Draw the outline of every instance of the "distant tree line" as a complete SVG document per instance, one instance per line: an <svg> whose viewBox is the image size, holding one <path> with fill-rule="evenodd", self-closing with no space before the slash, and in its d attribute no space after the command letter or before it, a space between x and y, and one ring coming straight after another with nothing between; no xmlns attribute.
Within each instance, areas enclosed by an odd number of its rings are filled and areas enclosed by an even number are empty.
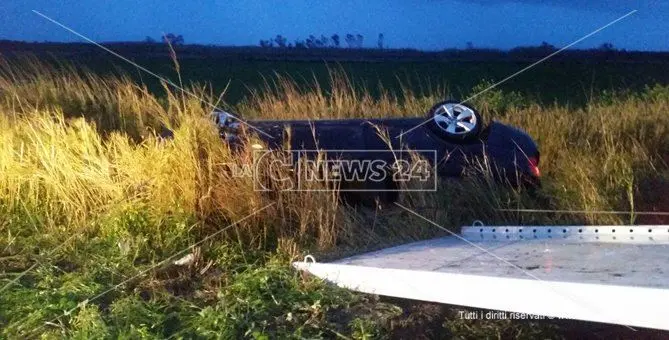
<svg viewBox="0 0 669 340"><path fill-rule="evenodd" d="M271 48L275 47L280 48L315 49L348 47L350 49L359 49L363 48L364 36L360 34L353 34L349 33L344 36L345 47L343 45L339 34L334 34L329 37L322 35L318 37L311 35L305 39L297 39L289 43L287 38L278 33L275 37L265 40L260 40L259 45L264 48ZM544 41L540 45L534 46L519 46L509 50L509 54L522 55L547 55L559 50L555 46ZM185 44L183 36L172 33L167 33L161 37L162 42L176 46ZM595 49L590 49L605 52L625 52L625 49L617 50L611 42L605 42ZM498 51L500 50L485 48L475 48L473 42L467 41L465 45L467 51ZM379 33L377 41L377 49L384 49L384 33ZM157 40L147 35L143 42L153 44L157 43Z"/></svg>
<svg viewBox="0 0 669 340"><path fill-rule="evenodd" d="M167 33L161 37L162 42L171 44L172 45L183 45L184 43L184 39L182 35L178 35L173 33ZM146 36L146 37L143 42L150 43L157 43L156 39L155 39L150 36Z"/></svg>
<svg viewBox="0 0 669 340"><path fill-rule="evenodd" d="M282 48L338 48L343 47L339 34L334 34L329 37L322 35L319 37L311 35L307 38L302 40L298 39L291 43L287 38L278 33L275 37L265 40L260 40L259 45L265 48L277 47ZM364 36L360 34L352 34L350 33L345 35L344 40L346 47L359 49L363 47ZM162 42L177 46L185 43L183 36L172 33L167 33L161 37ZM384 48L384 36L382 32L378 37L377 46L380 50ZM146 36L143 42L152 44L157 43L157 40L150 36Z"/></svg>
<svg viewBox="0 0 669 340"><path fill-rule="evenodd" d="M283 48L264 48L256 46L230 46L193 44L174 46L179 53L179 58L203 57L224 58L239 60L293 60L306 61L310 60L353 61L419 61L423 62L460 60L475 61L516 61L529 62L536 61L556 52L559 48L547 43L522 46L507 50L475 46L473 42L458 48L453 47L437 51L423 51L413 48L353 48ZM628 50L614 46L608 41L592 48L582 49L568 49L554 56L550 60L561 61L598 62L605 61L634 63L655 63L666 65L669 61L669 52ZM95 55L104 53L95 45L81 43L33 42L0 40L0 54L30 53L37 55ZM151 55L155 56L166 55L170 52L164 45L162 37L137 41L105 42L105 45L122 55L129 57ZM178 44L184 43L178 34L166 35L169 40L173 36ZM344 37L340 37L340 46L348 46ZM327 47L336 43L329 37Z"/></svg>
<svg viewBox="0 0 669 340"><path fill-rule="evenodd" d="M346 47L352 49L358 49L363 48L364 36L361 34L355 34L349 33L342 37L344 42L338 33L329 37L325 35L320 35L320 37L313 35L311 35L305 39L297 39L289 43L287 38L280 34L279 34L272 38L265 40L260 40L259 45L264 48L270 48L274 47L283 48L300 48L304 49L323 48L335 48ZM384 36L381 32L378 37L377 46L380 50L384 48Z"/></svg>
<svg viewBox="0 0 669 340"><path fill-rule="evenodd" d="M517 54L544 55L548 55L559 50L553 45L543 41L540 45L536 46L521 46L513 48L508 52L512 54ZM595 50L603 52L613 52L618 51L611 42L606 42L598 46ZM472 42L467 42L467 49L474 49Z"/></svg>

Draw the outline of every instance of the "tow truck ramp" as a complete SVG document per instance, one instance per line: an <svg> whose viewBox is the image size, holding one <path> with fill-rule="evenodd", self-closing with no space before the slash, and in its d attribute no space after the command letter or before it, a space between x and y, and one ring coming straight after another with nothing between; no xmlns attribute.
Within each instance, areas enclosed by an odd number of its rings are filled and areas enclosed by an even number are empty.
<svg viewBox="0 0 669 340"><path fill-rule="evenodd" d="M355 256L328 263L318 263L309 256L302 262L295 262L292 266L345 288L366 293L545 317L581 320L665 330L669 330L669 313L665 310L669 304L669 225L622 226L484 226L479 223L473 226L462 227L461 234L412 243Z"/></svg>

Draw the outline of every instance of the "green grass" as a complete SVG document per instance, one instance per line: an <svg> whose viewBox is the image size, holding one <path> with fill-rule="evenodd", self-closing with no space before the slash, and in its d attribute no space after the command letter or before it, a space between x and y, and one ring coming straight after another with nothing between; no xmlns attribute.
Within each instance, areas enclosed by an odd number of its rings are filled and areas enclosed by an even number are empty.
<svg viewBox="0 0 669 340"><path fill-rule="evenodd" d="M459 338L561 336L561 326L551 322L469 321L453 317L456 309L381 299L341 290L291 270L289 263L310 253L324 259L445 234L436 228L403 211L348 207L337 200L336 194L319 192L277 192L273 197L254 191L250 179L233 178L225 171L226 164L251 162L251 147L236 156L221 142L203 104L174 90L159 98L129 77L102 76L69 67L53 68L32 59L18 63L2 63L0 76L0 337L91 338L352 338L359 339L446 334ZM645 221L633 215L523 215L497 212L496 208L540 208L588 210L668 210L669 171L666 163L669 152L669 87L655 85L635 91L598 92L580 109L559 104L543 105L519 91L495 89L475 100L486 116L524 128L538 141L542 154L543 187L536 196L489 180L489 170L475 159L463 181L442 181L438 193L402 193L401 202L424 213L426 217L452 228L480 219L488 223L637 223ZM421 93L406 85L399 93L390 88L373 95L346 73L332 71L328 86L299 86L285 76L275 76L232 107L244 116L258 118L412 116L422 113L448 92L444 87ZM267 208L194 247L192 245L263 207ZM192 86L192 91L214 102L219 97L201 86ZM194 261L183 266L172 263L188 253ZM174 131L174 140L159 138L164 127Z"/></svg>

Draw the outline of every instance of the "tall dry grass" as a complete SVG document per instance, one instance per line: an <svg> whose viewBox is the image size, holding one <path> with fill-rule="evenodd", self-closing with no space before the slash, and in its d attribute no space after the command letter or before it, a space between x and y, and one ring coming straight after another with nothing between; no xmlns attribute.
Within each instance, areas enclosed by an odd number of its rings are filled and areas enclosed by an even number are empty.
<svg viewBox="0 0 669 340"><path fill-rule="evenodd" d="M104 78L70 66L53 69L32 58L15 65L2 60L0 75L0 206L7 217L18 210L34 223L34 231L43 235L59 232L90 231L96 218L138 207L158 217L174 214L193 215L197 224L191 233L204 235L244 217L275 199L277 204L235 228L229 235L233 241L257 247L307 245L328 250L343 240L358 241L360 217L339 203L338 196L332 192L287 192L273 198L254 190L253 178L236 178L228 171L231 165L252 165L252 148L246 147L234 155L227 144L222 142L206 108L198 100L166 87L168 94L165 98L156 98L144 87L124 78ZM208 101L216 101L203 86L188 89ZM164 131L169 129L173 138L164 138Z"/></svg>
<svg viewBox="0 0 669 340"><path fill-rule="evenodd" d="M267 80L258 88L249 90L249 95L236 106L236 110L244 117L262 119L333 119L395 117L415 116L422 115L425 110L448 95L446 88L442 86L432 86L432 92L422 95L417 95L415 90L410 83L401 83L399 92L395 93L389 91L379 84L373 90L367 84L355 82L342 68L329 68L329 86L322 86L316 79L301 86L290 75L276 74ZM371 94L376 91L378 95Z"/></svg>
<svg viewBox="0 0 669 340"><path fill-rule="evenodd" d="M234 229L230 239L256 247L277 246L294 249L306 246L320 249L377 247L387 242L427 237L439 231L402 212L348 207L330 192L284 192L271 197L253 190L252 179L234 178L227 169L232 164L251 163L253 150L247 146L236 156L220 138L209 116L209 109L198 100L165 86L168 96L159 99L126 77L102 77L68 65L54 70L34 59L13 64L3 60L0 67L0 204L4 211L28 211L40 234L64 226L85 231L96 217L132 207L143 207L157 217L177 213L195 216L195 231L203 234L242 217L272 201L277 204ZM526 215L497 212L497 208L542 208L588 210L628 210L668 208L646 197L643 184L652 181L659 190L666 190L669 117L669 88L653 87L643 93L605 100L594 99L586 108L542 107L533 104L501 107L492 100L505 94L493 91L477 100L486 116L523 128L536 139L541 149L544 186L537 196L490 181L486 167L472 167L479 175L460 181L443 181L437 193L402 194L401 200L451 228L478 218L487 222L596 223L634 223L634 215ZM331 91L326 91L317 84L303 89L281 74L267 81L265 90L254 92L234 109L245 118L334 118L420 115L446 94L441 88L425 96L416 96L408 86L399 96L386 92L376 99L351 82L343 72L331 71ZM209 102L218 100L202 85L188 89ZM173 132L173 138L162 138L167 128Z"/></svg>

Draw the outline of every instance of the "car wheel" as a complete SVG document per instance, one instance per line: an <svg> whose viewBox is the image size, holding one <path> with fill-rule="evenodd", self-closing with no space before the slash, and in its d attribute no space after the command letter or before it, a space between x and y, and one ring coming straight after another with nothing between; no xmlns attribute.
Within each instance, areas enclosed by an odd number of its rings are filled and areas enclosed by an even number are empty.
<svg viewBox="0 0 669 340"><path fill-rule="evenodd" d="M461 142L470 141L476 139L483 129L484 122L482 117L479 112L472 107L453 100L448 100L437 104L428 111L428 121L427 126L439 137L446 140L454 142Z"/></svg>

